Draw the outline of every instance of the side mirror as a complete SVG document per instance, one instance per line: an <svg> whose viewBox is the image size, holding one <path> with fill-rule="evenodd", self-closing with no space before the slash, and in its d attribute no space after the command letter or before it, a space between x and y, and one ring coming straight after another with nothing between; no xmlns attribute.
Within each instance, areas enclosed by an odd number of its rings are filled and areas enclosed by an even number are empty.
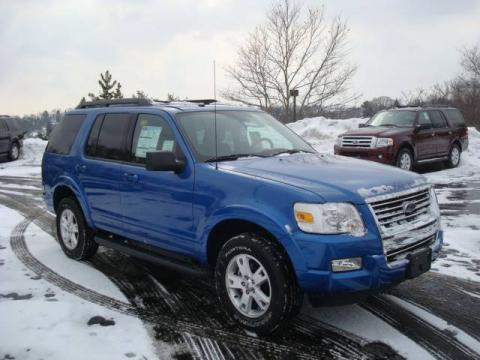
<svg viewBox="0 0 480 360"><path fill-rule="evenodd" d="M359 123L358 127L360 128L364 128L368 126L367 123Z"/></svg>
<svg viewBox="0 0 480 360"><path fill-rule="evenodd" d="M173 152L169 151L158 151L154 152L146 152L146 170L151 171L172 171L176 173L182 171L185 165L184 161L177 158Z"/></svg>
<svg viewBox="0 0 480 360"><path fill-rule="evenodd" d="M417 123L416 128L418 131L421 130L431 129L432 126L429 124L418 124Z"/></svg>

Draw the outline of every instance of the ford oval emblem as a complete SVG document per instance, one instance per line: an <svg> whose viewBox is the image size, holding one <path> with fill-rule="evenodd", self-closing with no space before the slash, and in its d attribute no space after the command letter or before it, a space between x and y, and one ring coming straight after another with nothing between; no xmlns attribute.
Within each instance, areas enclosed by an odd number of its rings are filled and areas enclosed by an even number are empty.
<svg viewBox="0 0 480 360"><path fill-rule="evenodd" d="M408 215L413 213L416 209L416 204L413 202L405 202L403 205L403 210L405 215Z"/></svg>

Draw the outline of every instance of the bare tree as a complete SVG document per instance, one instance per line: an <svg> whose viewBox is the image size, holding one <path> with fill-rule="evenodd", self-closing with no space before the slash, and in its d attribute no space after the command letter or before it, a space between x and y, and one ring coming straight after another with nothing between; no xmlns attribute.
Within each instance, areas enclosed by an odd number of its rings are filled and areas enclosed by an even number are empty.
<svg viewBox="0 0 480 360"><path fill-rule="evenodd" d="M298 110L300 117L305 109L312 107L320 108L342 97L344 103L353 98L348 96L349 83L357 68L346 62L346 41L349 30L346 25L339 17L327 24L324 8L304 8L291 0L280 0L268 11L265 24L256 28L249 36L246 42L238 51L238 59L236 64L227 68L227 72L236 83L237 87L223 92L222 95L228 99L252 105L257 105L269 111L274 107L281 107L287 118L292 104L290 90L299 89Z"/></svg>
<svg viewBox="0 0 480 360"><path fill-rule="evenodd" d="M462 57L461 64L464 71L468 77L473 78L480 78L480 46L475 46L471 48L465 48L462 52Z"/></svg>

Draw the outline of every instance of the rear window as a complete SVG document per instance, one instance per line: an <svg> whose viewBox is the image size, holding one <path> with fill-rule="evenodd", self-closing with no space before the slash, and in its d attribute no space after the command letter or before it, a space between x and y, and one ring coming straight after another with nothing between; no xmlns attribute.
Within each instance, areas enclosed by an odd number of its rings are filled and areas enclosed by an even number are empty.
<svg viewBox="0 0 480 360"><path fill-rule="evenodd" d="M9 130L13 131L17 131L17 132L21 130L21 126L19 126L18 122L13 118L6 118L5 120L8 126Z"/></svg>
<svg viewBox="0 0 480 360"><path fill-rule="evenodd" d="M465 127L465 122L463 117L460 111L456 109L451 109L447 110L443 110L451 126L456 127Z"/></svg>
<svg viewBox="0 0 480 360"><path fill-rule="evenodd" d="M447 127L447 123L446 121L440 112L441 111L430 111L430 116L432 124L434 128L443 128Z"/></svg>
<svg viewBox="0 0 480 360"><path fill-rule="evenodd" d="M46 152L64 155L70 153L71 148L73 143L82 124L86 117L86 115L82 114L69 114L71 115L66 115L64 119L54 128L50 136L48 146L47 144Z"/></svg>

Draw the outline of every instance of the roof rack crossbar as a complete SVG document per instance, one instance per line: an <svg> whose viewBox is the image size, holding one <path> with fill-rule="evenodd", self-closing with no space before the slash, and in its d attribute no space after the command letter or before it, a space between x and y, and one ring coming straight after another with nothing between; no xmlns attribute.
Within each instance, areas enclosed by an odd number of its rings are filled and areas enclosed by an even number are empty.
<svg viewBox="0 0 480 360"><path fill-rule="evenodd" d="M124 99L118 99L102 100L98 100L80 103L77 107L77 109L81 109L101 107L119 106L123 105L142 106L148 106L152 105L152 101L148 99L128 98Z"/></svg>

